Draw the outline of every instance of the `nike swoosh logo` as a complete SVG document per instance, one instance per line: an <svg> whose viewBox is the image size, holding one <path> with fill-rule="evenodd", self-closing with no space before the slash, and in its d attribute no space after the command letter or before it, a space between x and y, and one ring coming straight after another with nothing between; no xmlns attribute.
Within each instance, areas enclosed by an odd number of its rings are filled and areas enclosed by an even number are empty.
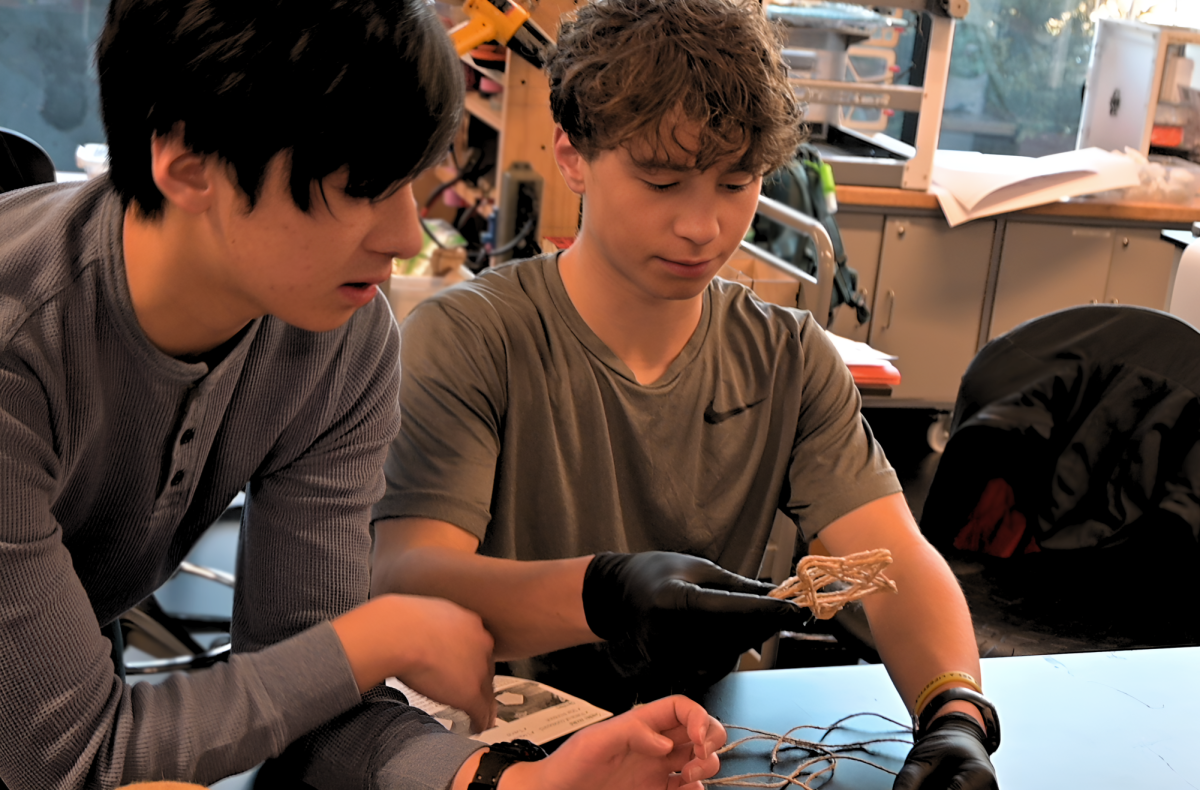
<svg viewBox="0 0 1200 790"><path fill-rule="evenodd" d="M756 401L727 410L718 412L714 408L713 402L710 402L704 413L704 418L705 422L715 425L725 421L746 411L762 403L765 399L765 397Z"/></svg>

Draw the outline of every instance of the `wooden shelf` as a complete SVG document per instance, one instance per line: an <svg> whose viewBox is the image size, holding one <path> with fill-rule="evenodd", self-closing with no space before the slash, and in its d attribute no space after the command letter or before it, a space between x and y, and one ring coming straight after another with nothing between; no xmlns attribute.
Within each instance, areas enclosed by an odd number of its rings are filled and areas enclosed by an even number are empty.
<svg viewBox="0 0 1200 790"><path fill-rule="evenodd" d="M500 84L504 90L492 101L477 92L469 91L465 98L466 120L476 119L496 131L496 181L516 162L527 163L544 179L538 231L538 237L573 237L578 229L580 213L580 198L569 190L559 173L553 150L554 122L550 111L548 79L546 73L519 57L514 57L510 50L507 54L503 73L487 68L486 61L462 56L468 67ZM538 0L530 10L533 20L544 30L556 30L563 15L572 12L586 0ZM488 198L478 211L485 215L494 208L498 190L496 184L485 184L488 194L475 193L469 198L459 183L453 189L470 204L480 197ZM455 142L457 150L465 151L468 123L464 123ZM460 18L454 7L448 5L442 15L452 19ZM475 131L485 132L475 124Z"/></svg>
<svg viewBox="0 0 1200 790"><path fill-rule="evenodd" d="M502 127L502 114L491 106L490 100L477 92L471 91L466 94L465 105L467 112L479 119L495 130L500 131Z"/></svg>

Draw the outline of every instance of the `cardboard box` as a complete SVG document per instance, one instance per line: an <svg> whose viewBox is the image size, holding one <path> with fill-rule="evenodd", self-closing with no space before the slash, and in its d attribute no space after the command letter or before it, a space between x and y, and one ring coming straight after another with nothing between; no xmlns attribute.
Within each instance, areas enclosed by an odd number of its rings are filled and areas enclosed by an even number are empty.
<svg viewBox="0 0 1200 790"><path fill-rule="evenodd" d="M805 309L804 293L800 280L760 260L736 254L717 274L722 278L744 284L766 302Z"/></svg>

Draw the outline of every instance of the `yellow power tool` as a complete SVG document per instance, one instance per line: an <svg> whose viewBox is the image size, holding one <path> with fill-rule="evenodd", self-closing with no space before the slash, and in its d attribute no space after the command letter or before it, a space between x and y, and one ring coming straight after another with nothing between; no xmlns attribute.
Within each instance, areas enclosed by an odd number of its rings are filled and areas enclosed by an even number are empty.
<svg viewBox="0 0 1200 790"><path fill-rule="evenodd" d="M507 47L539 69L543 68L554 51L554 44L546 34L533 20L524 8L511 0L464 0L462 7L469 19L449 31L457 52L462 55L489 41L494 41Z"/></svg>

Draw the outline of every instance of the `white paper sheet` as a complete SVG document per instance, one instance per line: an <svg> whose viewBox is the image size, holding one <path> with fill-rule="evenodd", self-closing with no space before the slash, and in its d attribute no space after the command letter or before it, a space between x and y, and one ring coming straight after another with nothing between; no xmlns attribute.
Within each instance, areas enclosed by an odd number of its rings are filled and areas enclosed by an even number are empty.
<svg viewBox="0 0 1200 790"><path fill-rule="evenodd" d="M498 714L494 727L469 737L489 744L521 738L540 745L612 716L610 712L552 687L534 681L502 675L496 675L493 684L497 696ZM465 712L430 699L408 687L395 678L388 678L386 684L402 692L412 706L423 710L452 732L469 735L469 718Z"/></svg>
<svg viewBox="0 0 1200 790"><path fill-rule="evenodd" d="M1070 197L1139 184L1139 164L1124 153L1109 152L1094 147L1037 158L1001 156L959 151L938 150L935 155L931 192L936 195L948 222L952 227L970 220L1058 201Z"/></svg>
<svg viewBox="0 0 1200 790"><path fill-rule="evenodd" d="M881 365L897 359L897 357L874 348L865 343L840 336L828 331L827 335L833 343L839 354L846 365Z"/></svg>

